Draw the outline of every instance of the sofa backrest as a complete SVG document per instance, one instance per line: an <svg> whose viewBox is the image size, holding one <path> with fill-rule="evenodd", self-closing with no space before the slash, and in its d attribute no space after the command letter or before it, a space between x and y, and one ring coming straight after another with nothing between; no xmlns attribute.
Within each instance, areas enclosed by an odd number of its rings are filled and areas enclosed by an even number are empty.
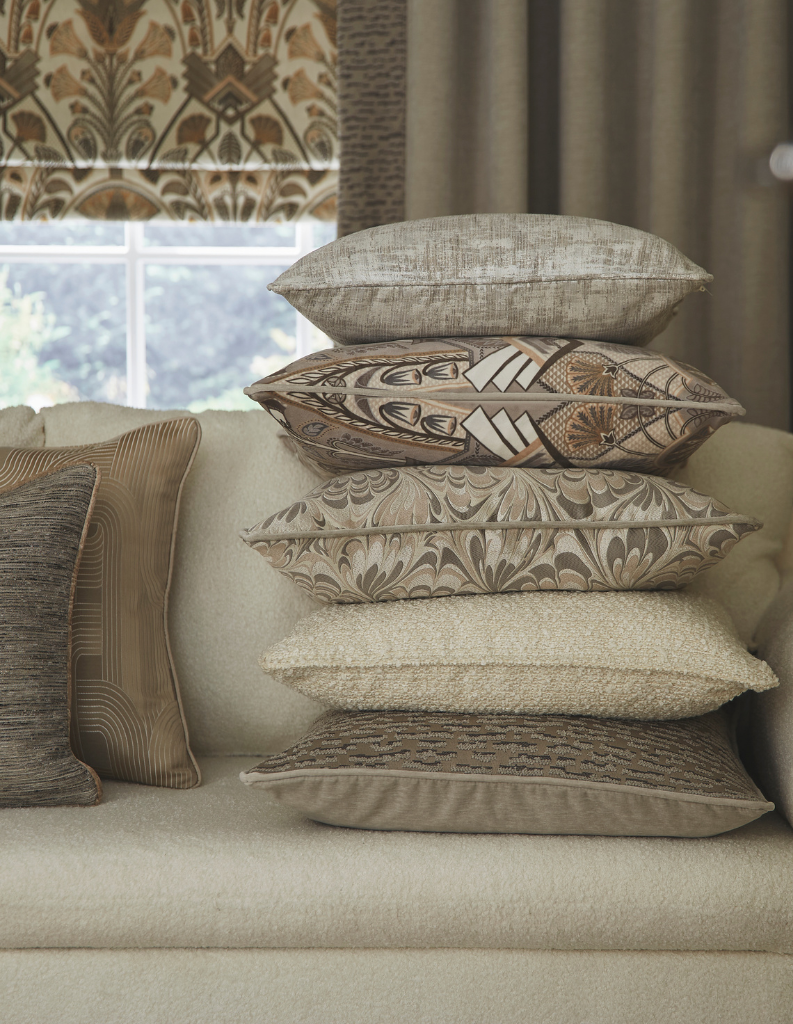
<svg viewBox="0 0 793 1024"><path fill-rule="evenodd" d="M196 754L233 753L257 755L285 747L319 714L320 706L265 676L257 663L262 650L288 633L298 618L315 609L314 601L272 569L238 537L239 532L309 491L318 480L289 453L277 437L278 425L258 407L248 412L207 411L196 415L203 429L200 447L184 488L179 520L169 612L170 639L193 749ZM86 402L56 406L40 412L46 447L85 444L108 438L150 422L187 414L183 411L157 411Z"/></svg>
<svg viewBox="0 0 793 1024"><path fill-rule="evenodd" d="M196 414L203 431L201 447L185 487L179 523L169 614L171 642L193 747L197 754L237 753L255 756L285 747L313 720L321 707L263 675L257 661L264 648L287 634L297 619L319 607L242 542L237 533L307 493L319 480L290 454L277 437L277 424L259 409L248 412L209 411ZM743 638L749 643L760 618L779 588L780 568L793 514L793 435L753 425L729 424L715 434L676 477L736 509L765 521L765 529L744 539L721 564L708 571L693 586L727 605ZM96 403L72 403L41 411L0 410L0 443L55 446L93 443L156 420L185 415L183 411L140 410Z"/></svg>

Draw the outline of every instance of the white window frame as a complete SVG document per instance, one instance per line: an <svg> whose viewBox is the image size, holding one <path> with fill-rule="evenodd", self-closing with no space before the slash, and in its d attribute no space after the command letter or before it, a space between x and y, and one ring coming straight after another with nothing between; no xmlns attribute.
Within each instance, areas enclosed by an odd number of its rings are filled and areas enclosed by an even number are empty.
<svg viewBox="0 0 793 1024"><path fill-rule="evenodd" d="M296 222L295 246L261 247L157 246L144 244L144 223L126 222L123 246L63 245L0 245L0 263L28 263L71 264L77 263L122 264L126 266L126 406L145 408L147 391L146 346L145 271L147 264L281 267L291 264L314 249L313 226L312 222ZM296 311L295 359L311 351L313 328L309 321Z"/></svg>

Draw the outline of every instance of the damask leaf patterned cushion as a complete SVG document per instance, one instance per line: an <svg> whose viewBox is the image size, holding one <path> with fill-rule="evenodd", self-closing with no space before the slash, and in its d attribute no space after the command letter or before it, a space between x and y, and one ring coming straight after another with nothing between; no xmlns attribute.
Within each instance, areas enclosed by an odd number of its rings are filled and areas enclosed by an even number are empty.
<svg viewBox="0 0 793 1024"><path fill-rule="evenodd" d="M298 621L292 633L265 651L260 663L266 674L327 706L351 710L406 710L478 713L569 714L660 720L695 716L711 711L748 689L763 691L779 685L770 667L748 653L736 633L728 612L712 599L681 593L572 593L553 591L330 606Z"/></svg>
<svg viewBox="0 0 793 1024"><path fill-rule="evenodd" d="M682 587L725 556L742 537L758 529L761 524L684 485L661 478L614 470L529 470L500 467L435 467L375 470L337 477L313 489L306 497L240 535L276 569L320 601L350 603L513 591L566 590L586 591L672 589Z"/></svg>
<svg viewBox="0 0 793 1024"><path fill-rule="evenodd" d="M481 337L397 341L374 345L327 350L306 356L245 389L245 393L269 411L315 464L335 473L388 466L463 465L542 467L604 467L662 474L685 459L722 425L745 411L707 376L664 355L627 346L567 339L523 337Z"/></svg>
<svg viewBox="0 0 793 1024"><path fill-rule="evenodd" d="M321 717L304 737L282 753L271 756L239 776L244 783L322 823L371 829L475 833L512 833L703 837L737 828L773 810L747 774L731 745L728 722L723 711L683 721L644 722L576 717L369 711L355 713L332 711Z"/></svg>
<svg viewBox="0 0 793 1024"><path fill-rule="evenodd" d="M683 298L713 278L663 239L631 227L588 218L537 214L494 213L458 215L386 224L350 234L303 257L268 287L283 296L330 337L341 343L364 343L412 337L499 335L545 335L598 339L643 345L664 329Z"/></svg>

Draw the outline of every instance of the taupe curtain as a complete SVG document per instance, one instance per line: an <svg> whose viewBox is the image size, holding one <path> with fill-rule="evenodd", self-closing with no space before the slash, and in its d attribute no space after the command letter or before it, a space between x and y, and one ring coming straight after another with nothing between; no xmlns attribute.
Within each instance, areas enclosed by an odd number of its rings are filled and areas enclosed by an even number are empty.
<svg viewBox="0 0 793 1024"><path fill-rule="evenodd" d="M390 189L390 207L373 218L359 217L356 228L380 222L462 212L558 212L620 221L663 236L715 275L709 293L687 298L677 319L653 346L704 369L747 406L748 421L789 428L789 191L768 172L768 157L774 145L788 137L789 0L373 0L365 8L387 8L403 36L401 75L392 75L385 91L399 129L392 137L392 171L401 167L398 187ZM341 95L340 232L349 231L345 183L348 173L344 136L347 106ZM348 55L340 38L341 76ZM340 0L340 29L344 21L346 0ZM377 144L368 151L376 162Z"/></svg>

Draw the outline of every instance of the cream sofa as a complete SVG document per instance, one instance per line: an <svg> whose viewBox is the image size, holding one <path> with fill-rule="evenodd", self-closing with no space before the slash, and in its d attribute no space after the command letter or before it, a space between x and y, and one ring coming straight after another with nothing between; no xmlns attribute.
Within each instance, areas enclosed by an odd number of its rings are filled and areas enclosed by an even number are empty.
<svg viewBox="0 0 793 1024"><path fill-rule="evenodd" d="M314 719L319 707L261 675L257 655L315 606L236 537L238 532L312 487L317 481L281 445L268 415L252 412L202 412L203 441L184 494L169 615L172 642L192 743L204 771L202 787L182 792L108 781L99 807L0 811L0 1020L8 1024L291 1024L387 1024L410 1021L470 1024L789 1024L793 1019L793 832L780 812L738 830L709 840L381 833L332 828L308 821L239 783L237 774L264 753L282 748ZM766 522L766 529L749 538L703 580L701 588L725 601L747 640L756 632L782 680L781 690L755 701L756 744L768 795L793 819L793 601L783 580L793 561L787 538L793 510L793 436L759 427L728 425L703 447L684 472L687 482ZM0 412L0 443L56 446L93 442L174 414L81 403L34 412L21 408Z"/></svg>

